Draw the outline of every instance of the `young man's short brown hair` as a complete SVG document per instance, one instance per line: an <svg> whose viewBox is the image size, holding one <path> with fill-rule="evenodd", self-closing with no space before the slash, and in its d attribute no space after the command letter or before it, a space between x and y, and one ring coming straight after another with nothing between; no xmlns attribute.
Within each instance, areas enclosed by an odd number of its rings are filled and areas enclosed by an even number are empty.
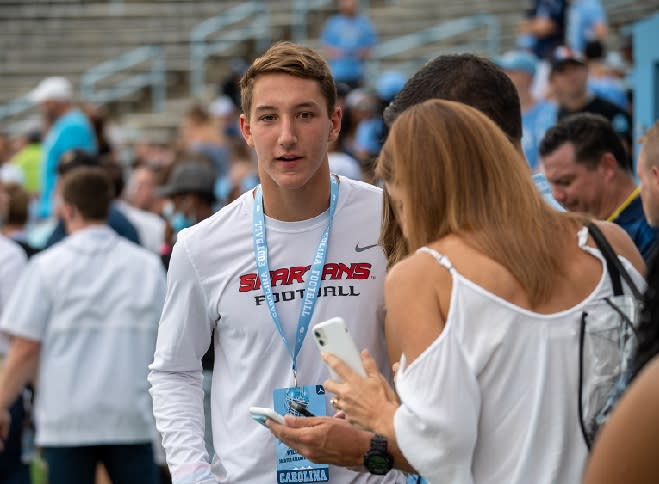
<svg viewBox="0 0 659 484"><path fill-rule="evenodd" d="M574 145L576 156L576 163L584 165L589 169L595 169L600 163L602 155L608 152L615 158L620 169L628 172L632 171L631 161L620 138L616 133L611 124L606 118L600 115L591 113L577 113L564 118L546 132L539 146L539 153L542 158L549 156L566 143L570 143Z"/></svg>
<svg viewBox="0 0 659 484"><path fill-rule="evenodd" d="M251 109L253 88L255 81L259 75L280 73L302 78L315 80L319 82L321 91L327 102L328 117L333 113L336 103L336 87L328 64L316 51L304 46L287 41L275 43L261 56L256 58L240 80L241 106L244 114L249 118Z"/></svg>
<svg viewBox="0 0 659 484"><path fill-rule="evenodd" d="M62 177L61 193L64 202L73 206L77 209L84 220L89 221L98 221L107 219L111 203L113 199L113 186L105 170L99 167L82 167L71 171Z"/></svg>
<svg viewBox="0 0 659 484"><path fill-rule="evenodd" d="M520 102L516 88L505 72L488 59L471 54L456 54L454 55L440 55L427 63L411 76L384 112L383 116L385 124L390 127L403 112L411 107L431 99L437 99L460 102L478 110L493 120L506 135L511 143L520 145L522 135L522 126ZM384 195L383 222L380 241L383 247L390 267L408 254L408 248L390 202L389 195L385 188Z"/></svg>
<svg viewBox="0 0 659 484"><path fill-rule="evenodd" d="M411 76L384 112L384 121L390 126L401 113L412 106L431 99L438 99L461 102L477 109L493 120L506 135L512 143L519 143L522 137L522 127L520 101L516 88L504 71L487 58L465 53L466 54L441 55L431 60Z"/></svg>
<svg viewBox="0 0 659 484"><path fill-rule="evenodd" d="M3 185L2 188L6 193L8 198L8 206L5 223L8 225L15 225L22 226L28 223L30 198L28 193L20 184L11 182Z"/></svg>

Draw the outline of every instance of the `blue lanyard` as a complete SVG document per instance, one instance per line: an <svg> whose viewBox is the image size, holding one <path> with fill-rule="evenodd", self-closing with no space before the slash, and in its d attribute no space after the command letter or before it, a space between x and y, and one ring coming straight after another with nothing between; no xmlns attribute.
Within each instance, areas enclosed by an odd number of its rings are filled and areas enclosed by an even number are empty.
<svg viewBox="0 0 659 484"><path fill-rule="evenodd" d="M335 177L331 176L330 202L328 223L321 237L309 272L296 330L296 338L295 349L291 350L275 305L271 284L269 260L266 235L265 218L263 207L263 194L260 184L256 190L253 214L253 243L258 275L271 317L291 357L293 373L296 379L296 360L304 340L314 311L321 282L321 278L326 259L328 247L328 241L339 194L338 182Z"/></svg>

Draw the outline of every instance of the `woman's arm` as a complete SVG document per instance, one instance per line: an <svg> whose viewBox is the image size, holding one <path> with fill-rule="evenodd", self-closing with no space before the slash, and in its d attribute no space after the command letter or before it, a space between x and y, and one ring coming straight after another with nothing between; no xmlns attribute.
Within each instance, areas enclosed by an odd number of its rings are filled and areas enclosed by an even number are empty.
<svg viewBox="0 0 659 484"><path fill-rule="evenodd" d="M385 305L387 309L387 322L388 338L393 338L400 351L404 354L408 365L412 363L442 332L444 328L445 316L448 311L452 282L450 273L440 265L428 254L416 253L396 264L389 272L385 281Z"/></svg>
<svg viewBox="0 0 659 484"><path fill-rule="evenodd" d="M387 338L396 341L395 346L404 352L407 364L411 363L442 333L444 322L438 294L445 291L450 293L450 275L428 256L424 254L416 254L396 265L390 272L385 280L385 302L388 308ZM333 403L337 409L345 412L348 420L357 426L384 436L390 439L395 439L393 422L395 413L400 403L397 395L379 371L375 363L365 350L362 355L366 377L361 377L333 355L323 354L325 361L342 379L342 383L331 380L326 381L324 385L327 391L336 395ZM449 281L439 282L444 274ZM427 267L434 263L437 267Z"/></svg>

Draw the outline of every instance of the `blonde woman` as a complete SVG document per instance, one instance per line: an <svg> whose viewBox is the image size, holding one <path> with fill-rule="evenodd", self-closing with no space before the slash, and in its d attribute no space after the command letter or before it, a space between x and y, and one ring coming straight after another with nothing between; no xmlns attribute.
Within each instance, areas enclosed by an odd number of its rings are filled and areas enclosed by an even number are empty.
<svg viewBox="0 0 659 484"><path fill-rule="evenodd" d="M393 201L396 219L407 242L408 256L392 268L384 285L391 337L401 345L403 355L396 378L397 396L379 374L367 353L363 356L368 376L362 379L330 354L324 357L343 378L344 383L328 381L325 389L335 394L334 404L352 423L383 436L391 449L399 448L408 463L432 484L447 483L579 483L587 454L578 421L578 332L581 313L592 302L613 294L603 258L584 229L585 216L557 212L548 205L534 187L525 163L499 128L481 112L457 102L431 100L408 109L395 122L376 167ZM616 226L604 223L600 227L637 283L642 285L643 261L628 236Z"/></svg>

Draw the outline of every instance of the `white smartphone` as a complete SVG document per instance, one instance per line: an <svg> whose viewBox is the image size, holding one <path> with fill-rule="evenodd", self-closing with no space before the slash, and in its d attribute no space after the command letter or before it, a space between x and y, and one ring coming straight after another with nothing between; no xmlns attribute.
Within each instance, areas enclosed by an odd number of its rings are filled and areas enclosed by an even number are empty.
<svg viewBox="0 0 659 484"><path fill-rule="evenodd" d="M343 361L357 373L365 377L366 373L363 367L359 351L350 334L344 320L340 317L336 317L326 321L316 324L312 329L313 335L317 345L321 352L331 353ZM341 382L342 380L332 369L328 367L333 380Z"/></svg>
<svg viewBox="0 0 659 484"><path fill-rule="evenodd" d="M286 425L285 421L282 415L278 414L274 410L270 408L260 407L250 407L249 411L253 419L262 425L267 427L266 422L268 418L282 425Z"/></svg>

